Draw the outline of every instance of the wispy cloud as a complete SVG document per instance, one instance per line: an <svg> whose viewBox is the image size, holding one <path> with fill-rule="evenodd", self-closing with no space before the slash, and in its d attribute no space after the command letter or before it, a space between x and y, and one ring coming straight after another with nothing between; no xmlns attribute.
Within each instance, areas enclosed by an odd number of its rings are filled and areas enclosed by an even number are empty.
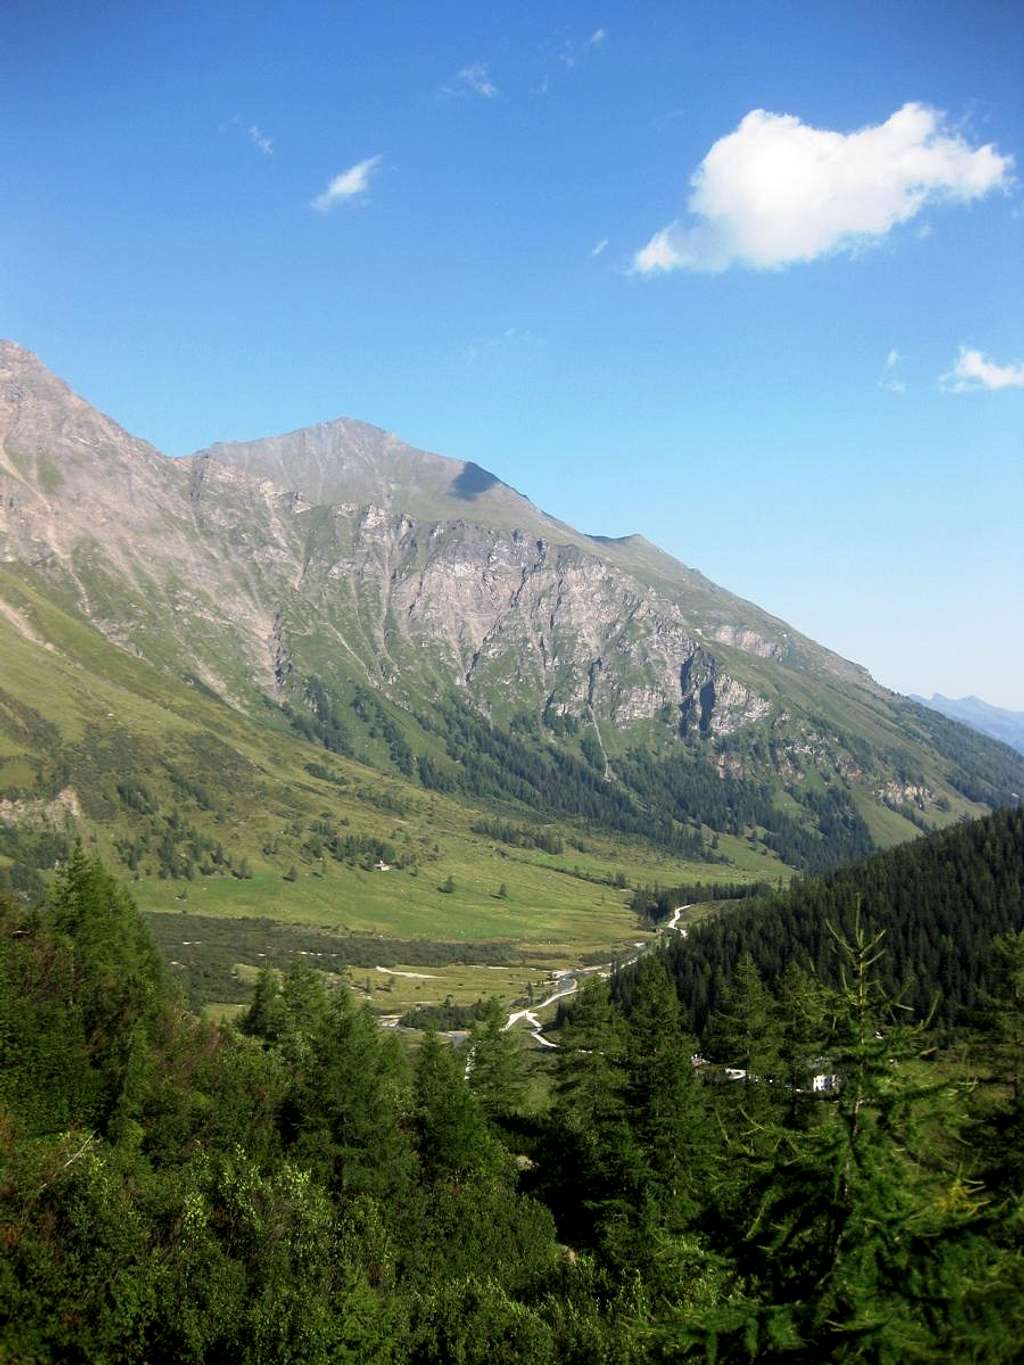
<svg viewBox="0 0 1024 1365"><path fill-rule="evenodd" d="M489 99L495 98L499 93L499 89L490 76L487 64L480 62L467 65L457 73L457 78L463 87L484 98Z"/></svg>
<svg viewBox="0 0 1024 1365"><path fill-rule="evenodd" d="M879 387L891 393L902 394L906 391L906 382L897 374L897 368L905 358L895 348L891 348L887 354L878 383Z"/></svg>
<svg viewBox="0 0 1024 1365"><path fill-rule="evenodd" d="M463 359L466 365L472 365L485 360L499 352L506 354L510 352L525 356L544 346L542 339L529 330L512 326L491 336L473 342L463 350Z"/></svg>
<svg viewBox="0 0 1024 1365"><path fill-rule="evenodd" d="M1024 363L999 364L991 360L980 351L962 346L957 360L951 371L942 377L942 385L952 392L965 392L981 390L991 391L1012 388L1024 388Z"/></svg>
<svg viewBox="0 0 1024 1365"><path fill-rule="evenodd" d="M273 156L273 142L257 125L253 124L248 127L247 132L250 140L255 147L262 153L267 156Z"/></svg>
<svg viewBox="0 0 1024 1365"><path fill-rule="evenodd" d="M607 237L598 241L591 250L589 254L591 258L595 258L601 255L605 250L609 244Z"/></svg>
<svg viewBox="0 0 1024 1365"><path fill-rule="evenodd" d="M269 157L273 155L274 147L272 139L256 124L245 124L240 114L237 113L219 125L217 134L221 135L232 130L239 130L243 131L253 146L264 155Z"/></svg>
<svg viewBox="0 0 1024 1365"><path fill-rule="evenodd" d="M566 70L571 70L578 66L590 52L603 46L607 42L608 32L604 27L597 27L585 38L579 39L565 38L557 55L557 60Z"/></svg>
<svg viewBox="0 0 1024 1365"><path fill-rule="evenodd" d="M312 201L311 206L319 212L326 212L339 203L356 198L368 192L371 178L383 160L383 156L379 154L357 163L334 177L323 192Z"/></svg>
<svg viewBox="0 0 1024 1365"><path fill-rule="evenodd" d="M815 128L795 117L754 109L732 132L716 141L690 179L689 219L675 221L656 233L634 257L633 271L645 274L681 269L716 273L735 265L758 269L778 268L880 240L892 228L915 217L927 205L942 201L966 203L1010 185L1013 157L1001 155L992 144L974 147L948 126L942 111L908 102L884 122L848 134Z"/></svg>

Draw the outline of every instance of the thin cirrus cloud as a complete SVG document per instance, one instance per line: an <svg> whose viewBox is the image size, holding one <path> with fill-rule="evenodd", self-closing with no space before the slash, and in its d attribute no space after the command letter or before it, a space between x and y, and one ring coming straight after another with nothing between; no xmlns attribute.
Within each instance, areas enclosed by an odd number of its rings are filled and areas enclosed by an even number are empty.
<svg viewBox="0 0 1024 1365"><path fill-rule="evenodd" d="M891 348L887 354L878 383L881 388L891 393L902 394L906 391L906 382L899 376L898 367L905 358L895 348Z"/></svg>
<svg viewBox="0 0 1024 1365"><path fill-rule="evenodd" d="M383 160L383 155L377 155L359 162L334 177L323 192L313 199L311 206L319 212L326 213L336 205L367 194L371 178Z"/></svg>
<svg viewBox="0 0 1024 1365"><path fill-rule="evenodd" d="M954 392L966 392L982 390L992 391L1013 388L1024 388L1024 363L999 364L991 360L980 351L962 346L958 358L951 371L942 377L943 386Z"/></svg>
<svg viewBox="0 0 1024 1365"><path fill-rule="evenodd" d="M779 268L879 241L894 227L915 217L926 205L942 201L966 203L1009 186L1014 158L1001 155L992 144L974 147L949 127L942 112L918 103L907 103L884 122L848 134L815 128L795 116L755 110L746 115L735 130L716 141L690 179L689 218L673 222L655 234L633 259L633 273L648 274L678 270L720 272L734 265L757 269Z"/></svg>
<svg viewBox="0 0 1024 1365"><path fill-rule="evenodd" d="M462 68L457 74L457 78L463 87L484 98L489 99L495 98L499 93L499 89L490 77L487 65L483 62L470 64Z"/></svg>
<svg viewBox="0 0 1024 1365"><path fill-rule="evenodd" d="M578 66L584 57L592 50L601 48L607 40L609 32L603 27L598 27L585 38L577 42L571 39L566 39L558 56L558 60L566 69L571 70Z"/></svg>
<svg viewBox="0 0 1024 1365"><path fill-rule="evenodd" d="M247 129L248 136L253 145L262 153L267 156L273 156L273 141L256 125L250 125Z"/></svg>
<svg viewBox="0 0 1024 1365"><path fill-rule="evenodd" d="M273 156L274 150L273 140L256 124L245 124L240 114L236 114L218 126L218 134L221 135L233 129L243 129L250 142L259 152L268 157Z"/></svg>
<svg viewBox="0 0 1024 1365"><path fill-rule="evenodd" d="M486 338L475 341L465 348L463 355L464 362L468 365L473 365L497 354L518 354L523 357L543 348L543 340L528 329L513 326Z"/></svg>

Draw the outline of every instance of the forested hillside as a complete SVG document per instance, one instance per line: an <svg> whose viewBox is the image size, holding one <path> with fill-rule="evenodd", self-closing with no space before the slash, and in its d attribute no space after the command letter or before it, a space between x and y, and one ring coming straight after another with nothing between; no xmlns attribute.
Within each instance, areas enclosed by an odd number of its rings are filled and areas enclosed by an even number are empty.
<svg viewBox="0 0 1024 1365"><path fill-rule="evenodd" d="M768 983L777 983L791 963L812 967L823 981L838 983L833 930L848 935L857 915L870 929L884 931L884 955L878 969L885 989L900 996L919 1018L934 1009L934 1020L948 1025L968 1018L988 987L988 948L995 935L1024 929L1024 809L1016 807L923 838L768 897L754 897L692 928L685 939L675 939L666 949L667 961L692 1024L700 1033L717 1007L742 955L747 954ZM692 888L637 897L643 908L693 899Z"/></svg>
<svg viewBox="0 0 1024 1365"><path fill-rule="evenodd" d="M1024 935L1008 935L992 947L991 997L977 1034L983 1085L932 1048L929 1036L889 998L877 972L878 945L857 929L835 947L846 984L836 991L812 974L789 970L772 993L744 968L712 1022L712 1033L748 1073L744 1084L690 1060L695 1049L662 958L644 957L619 1008L600 979L587 987L555 1054L549 1100L527 1099L523 1056L496 1006L482 1006L462 1053L428 1034L413 1058L341 989L308 967L264 975L239 1028L217 1027L186 1012L126 891L82 851L74 851L47 902L34 911L0 903L0 1359L21 1362L182 1362L518 1365L615 1365L653 1361L1016 1361L1024 1325ZM811 1080L825 1066L832 1084L818 1093Z"/></svg>

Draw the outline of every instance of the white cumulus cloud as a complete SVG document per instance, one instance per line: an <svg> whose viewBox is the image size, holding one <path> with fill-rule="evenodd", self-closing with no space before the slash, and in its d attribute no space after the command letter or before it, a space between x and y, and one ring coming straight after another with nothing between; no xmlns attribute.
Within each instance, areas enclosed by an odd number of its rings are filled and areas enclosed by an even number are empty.
<svg viewBox="0 0 1024 1365"><path fill-rule="evenodd" d="M944 386L955 392L962 392L978 390L997 390L1009 388L1024 388L1024 362L1001 365L989 359L980 350L961 347L959 356L952 370L942 378Z"/></svg>
<svg viewBox="0 0 1024 1365"><path fill-rule="evenodd" d="M715 272L737 265L763 269L781 267L876 241L935 201L970 202L1009 184L1014 158L1001 155L992 144L974 147L948 125L942 112L918 103L907 103L884 122L849 133L813 128L795 116L756 110L749 112L734 131L716 141L690 179L689 217L662 228L634 257L633 270L643 274L680 269Z"/></svg>
<svg viewBox="0 0 1024 1365"><path fill-rule="evenodd" d="M327 212L336 204L359 196L367 192L371 177L383 160L382 155L376 155L357 163L334 177L329 183L326 189L312 201L312 207L321 212Z"/></svg>
<svg viewBox="0 0 1024 1365"><path fill-rule="evenodd" d="M458 80L475 93L487 99L496 97L499 93L499 89L490 77L487 65L483 63L475 63L463 67L458 73Z"/></svg>

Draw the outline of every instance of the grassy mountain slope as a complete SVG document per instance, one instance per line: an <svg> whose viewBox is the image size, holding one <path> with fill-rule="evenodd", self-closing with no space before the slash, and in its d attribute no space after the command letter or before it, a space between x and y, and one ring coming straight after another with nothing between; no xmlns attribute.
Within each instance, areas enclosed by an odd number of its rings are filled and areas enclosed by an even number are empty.
<svg viewBox="0 0 1024 1365"><path fill-rule="evenodd" d="M586 828L584 843L633 844L642 863L655 843L673 858L785 864L811 871L1013 799L1024 787L1024 759L877 686L868 675L635 536L612 542L565 528L477 467L418 452L374 428L347 421L179 461L168 460L90 407L21 347L0 343L0 606L7 629L46 659L12 696L15 708L42 697L41 724L66 712L75 740L56 747L75 774L112 773L118 750L128 755L128 776L159 764L162 744L200 781L218 782L217 748L195 735L222 735L262 771L266 746L293 773L300 740L330 751L335 765L357 759L398 782L411 808L450 801ZM0 771L3 787L17 792L27 764L46 787L56 769L45 730L9 723L23 737ZM71 634L93 660L88 719L76 690L77 668L56 667ZM90 818L119 820L108 784L78 797ZM106 690L127 668L146 706L110 699ZM272 836L257 817L246 856ZM239 791L260 791L257 778L239 777Z"/></svg>
<svg viewBox="0 0 1024 1365"><path fill-rule="evenodd" d="M54 848L37 834L83 832L100 853L130 878L140 906L147 911L275 918L333 929L455 942L489 940L542 943L578 951L611 949L634 934L625 891L611 883L690 875L694 867L645 843L586 833L566 821L554 826L561 852L512 845L472 829L489 813L336 754L297 735L277 708L260 725L195 682L179 681L115 647L86 620L57 606L25 569L1 567L0 596L10 613L0 618L0 868L53 864ZM395 865L385 874L371 869L381 854ZM749 868L766 864L740 850L737 856ZM541 829L520 811L518 827ZM437 889L450 875L456 886L449 894Z"/></svg>

